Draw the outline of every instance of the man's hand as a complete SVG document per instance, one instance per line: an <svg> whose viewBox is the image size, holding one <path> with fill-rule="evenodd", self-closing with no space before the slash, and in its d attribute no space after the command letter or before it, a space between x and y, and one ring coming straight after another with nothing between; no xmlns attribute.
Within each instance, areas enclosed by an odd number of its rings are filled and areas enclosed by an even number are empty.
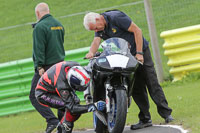
<svg viewBox="0 0 200 133"><path fill-rule="evenodd" d="M139 54L136 54L135 58L142 64L144 63L144 60L143 55Z"/></svg>
<svg viewBox="0 0 200 133"><path fill-rule="evenodd" d="M93 104L89 104L88 111L89 112L93 112L97 110L96 106Z"/></svg>
<svg viewBox="0 0 200 133"><path fill-rule="evenodd" d="M37 71L39 71L39 75L42 76L43 75L45 71L44 68L41 68Z"/></svg>
<svg viewBox="0 0 200 133"><path fill-rule="evenodd" d="M88 59L93 58L94 54L92 52L88 52L90 53L87 53L85 57Z"/></svg>
<svg viewBox="0 0 200 133"><path fill-rule="evenodd" d="M93 104L90 104L88 110L88 112L93 112L97 110L102 111L105 109L106 105L107 104L103 101L99 101Z"/></svg>
<svg viewBox="0 0 200 133"><path fill-rule="evenodd" d="M97 108L99 111L103 111L105 109L106 105L107 104L103 101L99 101L95 103L94 103Z"/></svg>

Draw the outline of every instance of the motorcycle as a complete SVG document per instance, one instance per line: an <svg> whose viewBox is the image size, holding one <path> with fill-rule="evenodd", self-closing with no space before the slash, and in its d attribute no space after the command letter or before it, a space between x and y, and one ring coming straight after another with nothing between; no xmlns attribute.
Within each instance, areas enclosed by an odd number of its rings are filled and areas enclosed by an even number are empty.
<svg viewBox="0 0 200 133"><path fill-rule="evenodd" d="M114 133L122 133L125 125L128 107L130 106L130 99L134 82L134 74L136 70L140 63L131 55L129 47L129 43L125 40L121 38L114 37L106 40L103 42L101 44L103 51L99 54L95 55L94 59L91 59L86 69L91 72L91 80L89 88L85 93L89 92L93 102L97 102L97 101L101 100L106 102L106 107L104 111L100 112L95 112L93 116L93 123L96 133L107 133L105 132Z"/></svg>

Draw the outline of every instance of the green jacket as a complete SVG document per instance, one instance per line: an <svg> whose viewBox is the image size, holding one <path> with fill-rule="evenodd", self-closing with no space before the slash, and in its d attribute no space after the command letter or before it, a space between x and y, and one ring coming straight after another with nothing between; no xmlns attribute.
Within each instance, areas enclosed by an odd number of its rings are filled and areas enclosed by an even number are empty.
<svg viewBox="0 0 200 133"><path fill-rule="evenodd" d="M36 25L33 32L33 56L34 66L35 68L44 66L51 65L64 60L65 56L65 52L63 44L64 42L64 35L65 33L64 28L60 22L59 22L55 19L49 14L43 16L40 20Z"/></svg>

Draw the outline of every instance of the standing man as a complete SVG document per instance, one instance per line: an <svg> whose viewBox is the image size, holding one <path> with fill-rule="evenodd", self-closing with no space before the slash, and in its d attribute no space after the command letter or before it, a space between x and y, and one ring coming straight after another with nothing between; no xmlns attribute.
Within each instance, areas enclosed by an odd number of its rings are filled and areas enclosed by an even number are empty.
<svg viewBox="0 0 200 133"><path fill-rule="evenodd" d="M101 14L91 12L85 15L84 20L84 25L87 30L91 30L95 31L95 36L90 48L89 53L86 54L86 58L92 58L97 51L100 45L101 39L105 40L112 37L119 37L124 39L130 43L131 47L130 52L135 56L137 60L143 63L143 65L140 65L138 69L135 74L136 77L132 95L133 98L140 110L139 117L139 123L131 125L131 129L134 130L150 126L152 126L151 115L150 117L149 107L150 109L149 102L146 87L147 87L150 95L154 102L157 106L158 112L162 118L164 118L166 123L171 122L173 119L171 115L172 109L168 107L168 104L163 91L158 81L156 73L149 48L148 43L143 37L141 29L124 13L118 10L111 10L113 11L108 11Z"/></svg>
<svg viewBox="0 0 200 133"><path fill-rule="evenodd" d="M64 45L63 47L64 39L64 28L60 22L59 22L50 15L49 8L47 4L45 3L39 3L35 8L35 12L37 20L37 24L34 26L33 37L33 59L35 71L35 73L32 80L30 93L29 97L32 104L39 113L46 119L47 125L46 129L46 133L51 133L56 127L59 121L50 109L50 108L40 105L36 99L35 94L35 89L38 81L45 71L53 65L61 61L64 61L65 56ZM59 110L58 112L58 118L59 116Z"/></svg>

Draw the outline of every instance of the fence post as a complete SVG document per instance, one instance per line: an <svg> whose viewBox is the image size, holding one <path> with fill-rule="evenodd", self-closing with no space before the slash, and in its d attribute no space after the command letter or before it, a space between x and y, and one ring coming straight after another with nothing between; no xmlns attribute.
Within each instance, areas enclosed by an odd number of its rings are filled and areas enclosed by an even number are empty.
<svg viewBox="0 0 200 133"><path fill-rule="evenodd" d="M162 63L160 55L159 47L158 42L156 29L153 16L151 3L150 0L144 0L144 5L147 19L149 31L150 36L151 40L152 48L155 61L156 68L157 72L157 74L159 82L163 82L163 70Z"/></svg>

